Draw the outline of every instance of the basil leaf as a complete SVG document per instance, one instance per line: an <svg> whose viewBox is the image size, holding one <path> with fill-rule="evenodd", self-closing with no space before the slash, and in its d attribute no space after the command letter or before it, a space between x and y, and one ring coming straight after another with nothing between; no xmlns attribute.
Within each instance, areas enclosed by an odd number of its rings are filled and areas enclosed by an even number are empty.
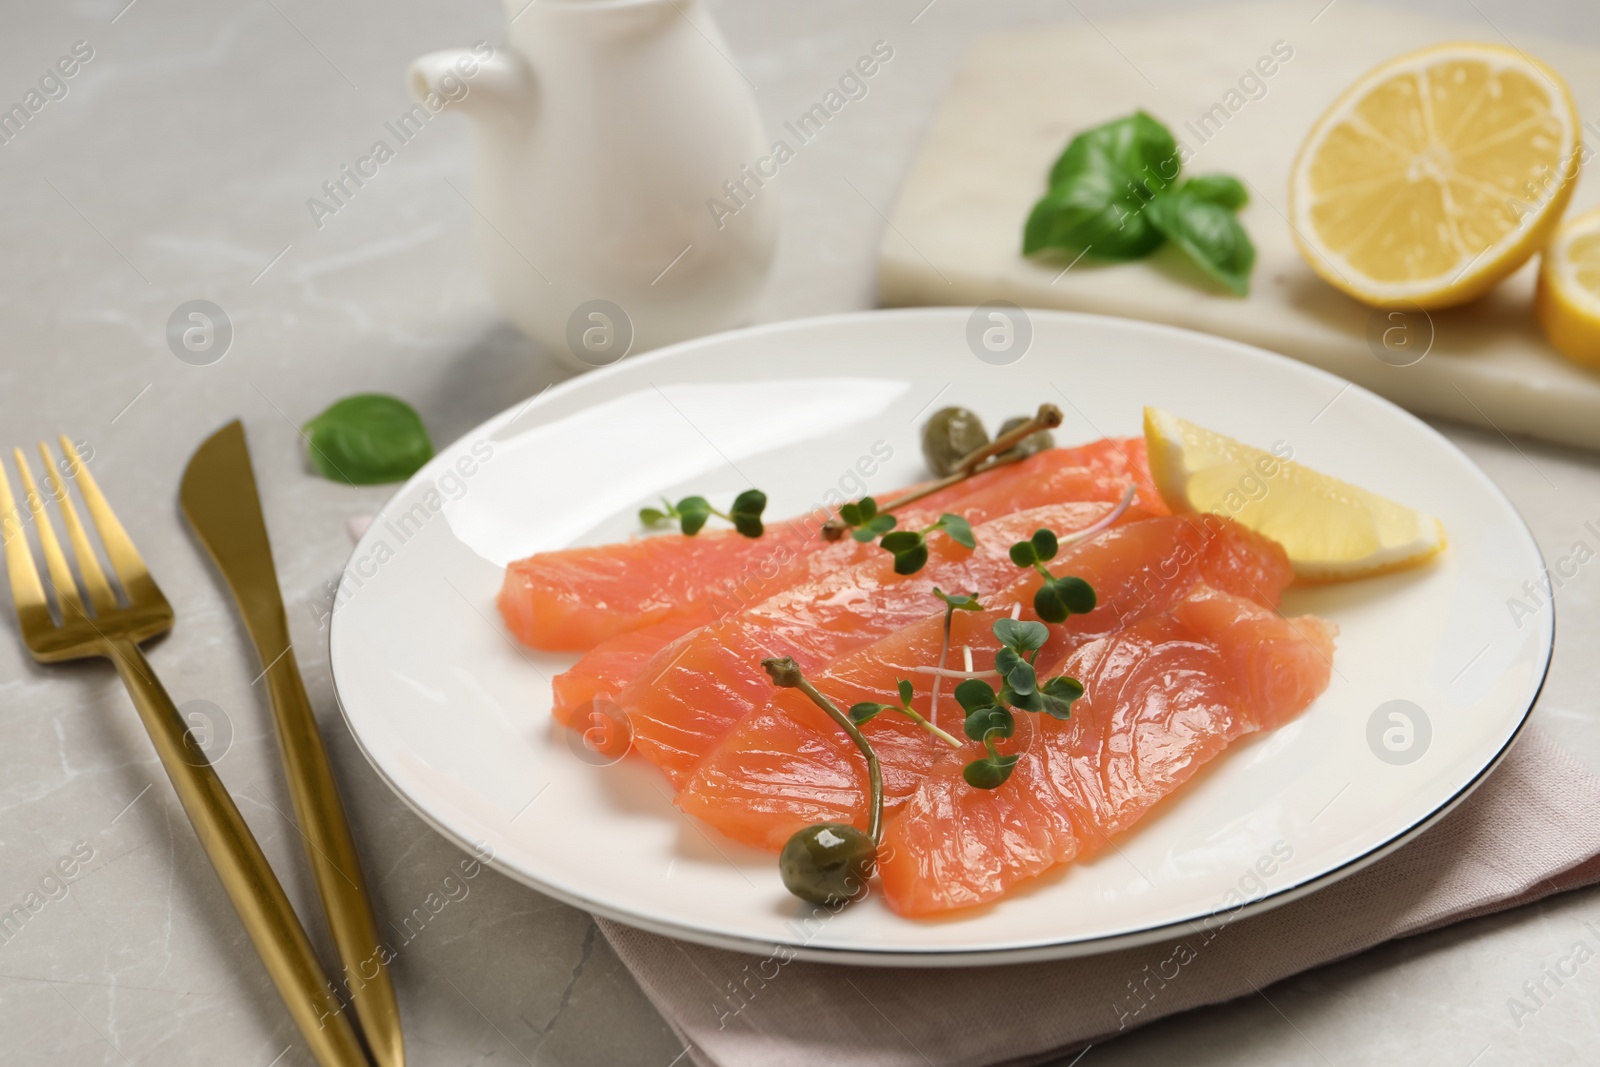
<svg viewBox="0 0 1600 1067"><path fill-rule="evenodd" d="M1127 177L1115 171L1089 170L1074 177L1070 183L1051 190L1035 204L1024 228L1023 255L1032 255L1050 247L1110 259L1136 259L1148 254L1163 242L1163 236L1144 215L1144 203L1129 191Z"/></svg>
<svg viewBox="0 0 1600 1067"><path fill-rule="evenodd" d="M1238 179L1228 175L1215 174L1195 177L1184 182L1180 191L1186 195L1191 195L1231 210L1238 210L1248 203L1249 198L1244 186Z"/></svg>
<svg viewBox="0 0 1600 1067"><path fill-rule="evenodd" d="M1247 294L1250 274L1255 261L1256 251L1248 235L1231 210L1197 192L1190 191L1191 182L1175 193L1159 197L1145 212L1151 222L1205 272L1240 297Z"/></svg>
<svg viewBox="0 0 1600 1067"><path fill-rule="evenodd" d="M397 398L382 394L358 394L339 400L304 425L312 463L323 478L357 485L380 484L406 480L434 455L434 448L420 417L408 404Z"/></svg>
<svg viewBox="0 0 1600 1067"><path fill-rule="evenodd" d="M1113 259L1137 258L1150 252L1163 241L1162 234L1144 217L1143 208L1177 178L1180 167L1175 140L1163 125L1142 111L1077 134L1065 149L1051 170L1049 192L1035 205L1024 230L1024 255L1052 246Z"/></svg>
<svg viewBox="0 0 1600 1067"><path fill-rule="evenodd" d="M1120 172L1146 192L1144 200L1166 188L1177 179L1180 167L1175 140L1169 130L1160 122L1141 110L1133 114L1087 130L1075 136L1053 166L1050 177L1051 189L1066 184L1084 171L1109 170Z"/></svg>

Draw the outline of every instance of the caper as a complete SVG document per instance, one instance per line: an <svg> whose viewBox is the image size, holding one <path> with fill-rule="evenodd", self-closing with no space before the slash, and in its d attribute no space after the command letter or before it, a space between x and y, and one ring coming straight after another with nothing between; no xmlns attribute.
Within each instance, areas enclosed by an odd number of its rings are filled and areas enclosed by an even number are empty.
<svg viewBox="0 0 1600 1067"><path fill-rule="evenodd" d="M1049 430L1040 430L1023 438L1010 448L1000 454L1004 459L1023 458L1054 447L1055 441ZM1003 435L1031 421L1029 416L1016 416L1007 419L1000 429L998 437Z"/></svg>
<svg viewBox="0 0 1600 1067"><path fill-rule="evenodd" d="M924 425L922 433L922 450L929 469L937 476L944 477L955 472L961 459L989 443L990 439L979 417L968 409L953 406L941 409L933 414Z"/></svg>
<svg viewBox="0 0 1600 1067"><path fill-rule="evenodd" d="M875 867L876 849L871 837L852 825L830 822L808 826L791 836L780 854L779 867L784 885L791 893L809 902L834 908L858 897L864 892Z"/></svg>

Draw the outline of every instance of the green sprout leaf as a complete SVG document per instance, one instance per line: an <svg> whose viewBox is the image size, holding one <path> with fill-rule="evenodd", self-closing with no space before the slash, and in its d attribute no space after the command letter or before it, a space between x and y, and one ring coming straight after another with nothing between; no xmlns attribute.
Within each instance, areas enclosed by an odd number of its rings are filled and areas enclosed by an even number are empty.
<svg viewBox="0 0 1600 1067"><path fill-rule="evenodd" d="M432 442L417 412L399 398L382 394L360 394L340 399L304 425L302 429L308 443L309 456L318 473L330 480L357 485L381 484L402 481L414 474L435 454Z"/></svg>
<svg viewBox="0 0 1600 1067"><path fill-rule="evenodd" d="M1015 650L1005 646L997 652L995 658L995 668L1002 678L1003 683L1002 698L1006 693L1025 698L1035 693L1037 688L1037 680L1034 667Z"/></svg>
<svg viewBox="0 0 1600 1067"><path fill-rule="evenodd" d="M711 506L704 497L691 496L680 500L676 506L682 532L689 536L694 536L703 528L712 514Z"/></svg>
<svg viewBox="0 0 1600 1067"><path fill-rule="evenodd" d="M906 679L900 679L897 684L897 690L900 697L902 706L909 707L914 691L913 683Z"/></svg>
<svg viewBox="0 0 1600 1067"><path fill-rule="evenodd" d="M947 594L936 586L932 591L935 596L941 600L952 610L978 611L983 609L977 597L972 595L957 595Z"/></svg>
<svg viewBox="0 0 1600 1067"><path fill-rule="evenodd" d="M1030 541L1022 541L1012 545L1009 551L1010 558L1017 567L1027 567L1032 566L1038 562L1036 550Z"/></svg>
<svg viewBox="0 0 1600 1067"><path fill-rule="evenodd" d="M1072 704L1084 695L1084 687L1079 681L1067 676L1059 676L1046 682L1039 691L1043 699L1043 711L1059 720L1069 719Z"/></svg>
<svg viewBox="0 0 1600 1067"><path fill-rule="evenodd" d="M1035 651L1043 647L1049 638L1049 629L1040 622L1015 620L1008 618L1002 618L995 621L992 631L997 640L1006 648L1021 652Z"/></svg>
<svg viewBox="0 0 1600 1067"><path fill-rule="evenodd" d="M1085 614L1095 608L1096 598L1093 588L1080 577L1049 577L1035 594L1033 602L1036 614L1046 622L1063 623L1070 614Z"/></svg>
<svg viewBox="0 0 1600 1067"><path fill-rule="evenodd" d="M894 529L896 522L895 516L883 513L865 522L853 531L852 535L855 540L864 543L869 542Z"/></svg>
<svg viewBox="0 0 1600 1067"><path fill-rule="evenodd" d="M929 551L924 543L904 552L894 554L894 572L901 575L909 575L917 573L926 563L929 557Z"/></svg>
<svg viewBox="0 0 1600 1067"><path fill-rule="evenodd" d="M990 789L998 788L1009 778L1020 757L1016 755L1001 756L996 749L991 735L983 740L989 753L987 757L968 763L963 769L963 779L973 788Z"/></svg>
<svg viewBox="0 0 1600 1067"><path fill-rule="evenodd" d="M882 712L888 709L888 705L871 702L863 702L853 705L849 710L848 715L851 720L858 725L865 724Z"/></svg>
<svg viewBox="0 0 1600 1067"><path fill-rule="evenodd" d="M964 721L963 730L967 737L975 741L983 741L992 735L997 735L1003 738L1011 737L1015 728L1015 719L1007 709L997 705L976 708L968 712Z"/></svg>
<svg viewBox="0 0 1600 1067"><path fill-rule="evenodd" d="M993 687L981 679L966 679L954 689L954 696L960 706L969 713L976 709L997 705L997 696Z"/></svg>
<svg viewBox="0 0 1600 1067"><path fill-rule="evenodd" d="M738 494L729 510L729 517L738 532L745 537L758 538L764 534L764 528L761 516L767 502L766 493L756 489L751 489Z"/></svg>
<svg viewBox="0 0 1600 1067"><path fill-rule="evenodd" d="M976 541L969 521L958 515L947 513L942 515L936 527L942 529L950 538L968 549L975 549Z"/></svg>
<svg viewBox="0 0 1600 1067"><path fill-rule="evenodd" d="M669 513L653 508L646 507L640 510L639 515L641 523L647 527L657 526L664 522L670 517Z"/></svg>
<svg viewBox="0 0 1600 1067"><path fill-rule="evenodd" d="M1059 546L1058 537L1051 531L1045 527L1035 531L1030 540L1037 562L1046 562L1054 558L1057 553Z"/></svg>

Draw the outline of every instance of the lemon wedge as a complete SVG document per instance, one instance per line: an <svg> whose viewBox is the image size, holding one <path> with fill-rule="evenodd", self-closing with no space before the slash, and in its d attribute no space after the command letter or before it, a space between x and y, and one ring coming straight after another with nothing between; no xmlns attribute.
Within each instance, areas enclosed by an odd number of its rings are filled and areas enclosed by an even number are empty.
<svg viewBox="0 0 1600 1067"><path fill-rule="evenodd" d="M1554 71L1514 49L1476 42L1435 45L1385 62L1356 81L1312 127L1291 171L1289 215L1297 244L1312 269L1332 285L1369 304L1444 308L1476 298L1511 273L1549 240L1571 194L1580 165L1578 117L1569 89Z"/></svg>
<svg viewBox="0 0 1600 1067"><path fill-rule="evenodd" d="M1446 546L1442 525L1433 517L1291 461L1288 446L1275 446L1274 452L1257 449L1156 408L1144 408L1144 427L1150 468L1159 493L1173 513L1211 513L1224 515L1284 546L1297 578L1309 582L1331 582L1366 577L1415 566L1438 554Z"/></svg>
<svg viewBox="0 0 1600 1067"><path fill-rule="evenodd" d="M1600 368L1600 209L1585 214L1562 225L1543 255L1536 294L1536 315L1547 337L1558 350L1575 362Z"/></svg>

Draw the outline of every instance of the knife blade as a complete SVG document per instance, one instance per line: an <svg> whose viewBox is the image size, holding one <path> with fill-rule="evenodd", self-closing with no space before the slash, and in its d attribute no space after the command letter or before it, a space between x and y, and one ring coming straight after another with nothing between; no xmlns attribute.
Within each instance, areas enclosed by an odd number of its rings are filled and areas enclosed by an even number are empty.
<svg viewBox="0 0 1600 1067"><path fill-rule="evenodd" d="M295 658L242 422L235 420L213 434L194 453L183 474L180 490L181 509L227 583L261 661L273 711L288 783L321 902L345 974L337 985L351 1004L377 1067L404 1067L404 1052L397 1001L360 863L337 787Z"/></svg>

